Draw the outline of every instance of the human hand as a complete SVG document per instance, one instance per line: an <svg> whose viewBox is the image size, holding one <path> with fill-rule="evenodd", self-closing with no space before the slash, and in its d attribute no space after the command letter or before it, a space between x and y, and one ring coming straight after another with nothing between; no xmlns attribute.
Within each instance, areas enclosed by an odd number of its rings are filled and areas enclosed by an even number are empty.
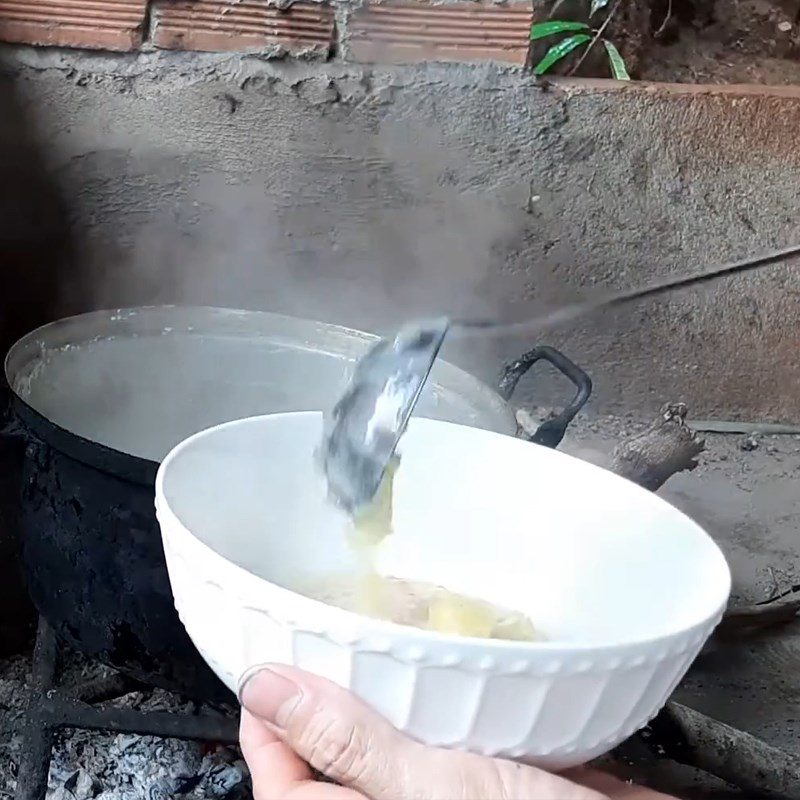
<svg viewBox="0 0 800 800"><path fill-rule="evenodd" d="M424 746L402 734L355 696L328 681L292 667L276 666L249 673L239 691L243 707L240 737L243 753L252 774L254 800L525 800L675 800L588 769L573 772L574 781L510 761ZM336 783L315 780L314 769Z"/></svg>

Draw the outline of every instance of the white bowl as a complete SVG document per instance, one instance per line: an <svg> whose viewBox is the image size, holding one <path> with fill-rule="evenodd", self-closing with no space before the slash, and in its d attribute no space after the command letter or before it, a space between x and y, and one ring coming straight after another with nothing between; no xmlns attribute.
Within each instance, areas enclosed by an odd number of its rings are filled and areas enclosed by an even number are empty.
<svg viewBox="0 0 800 800"><path fill-rule="evenodd" d="M156 503L177 610L196 646L221 679L234 691L243 672L260 663L291 663L352 689L400 728L422 742L512 758L556 769L583 763L605 753L648 722L665 703L721 617L730 591L730 572L718 547L692 520L656 496L604 470L552 450L503 435L426 419L414 419L403 442L403 460L395 482L395 531L380 555L380 570L402 578L428 581L528 613L548 641L524 643L450 637L363 617L311 600L284 587L315 573L334 573L355 563L344 536L347 519L326 501L324 486L312 459L323 426L320 413L293 413L239 420L199 433L176 447L163 462L156 481Z"/></svg>

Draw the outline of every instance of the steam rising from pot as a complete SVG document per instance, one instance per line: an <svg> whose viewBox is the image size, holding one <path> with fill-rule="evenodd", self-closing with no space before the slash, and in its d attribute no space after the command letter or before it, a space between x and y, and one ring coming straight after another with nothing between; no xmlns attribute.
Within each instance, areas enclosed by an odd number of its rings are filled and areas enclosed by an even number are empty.
<svg viewBox="0 0 800 800"><path fill-rule="evenodd" d="M177 193L177 201L168 193L158 214L148 213L144 222L133 227L122 220L118 260L98 265L87 278L94 307L171 303L218 305L269 310L385 332L396 329L404 320L445 313L455 316L494 316L501 311L510 286L522 283L512 275L501 281L494 279L526 216L520 198L512 198L500 188L483 185L463 174L470 157L468 143L460 150L444 146L447 137L435 131L410 129L405 122L383 122L373 136L355 135L341 125L319 131L329 141L315 145L314 152L329 151L327 157L311 156L308 164L296 150L283 164L282 174L253 173L247 184L216 171L204 171ZM141 216L131 209L131 221Z"/></svg>

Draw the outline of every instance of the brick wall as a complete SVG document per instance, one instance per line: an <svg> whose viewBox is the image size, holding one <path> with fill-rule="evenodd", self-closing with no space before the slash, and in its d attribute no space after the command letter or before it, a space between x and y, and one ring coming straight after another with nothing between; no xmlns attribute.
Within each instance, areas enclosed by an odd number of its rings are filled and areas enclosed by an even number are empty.
<svg viewBox="0 0 800 800"><path fill-rule="evenodd" d="M531 0L508 0L504 3L487 0L454 0L450 2L430 2L426 0L365 0L361 3L270 0L0 0L0 42L119 51L150 49L255 53L273 57L290 55L323 59L404 64L425 61L496 61L522 65L526 59L533 13Z"/></svg>

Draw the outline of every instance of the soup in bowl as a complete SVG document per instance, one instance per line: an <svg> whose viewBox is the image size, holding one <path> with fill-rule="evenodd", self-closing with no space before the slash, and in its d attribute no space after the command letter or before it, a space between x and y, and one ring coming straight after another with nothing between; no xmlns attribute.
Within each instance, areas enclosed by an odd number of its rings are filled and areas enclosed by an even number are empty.
<svg viewBox="0 0 800 800"><path fill-rule="evenodd" d="M363 582L364 550L354 545L352 521L329 501L314 455L322 434L322 414L304 411L238 420L198 433L177 446L162 463L156 482L156 504L177 611L199 651L232 691L247 670L262 663L292 664L348 687L401 729L420 741L557 768L580 765L608 751L647 723L659 711L721 618L730 592L730 572L720 549L698 525L659 497L605 470L548 448L500 434L428 419L413 419L402 442L401 460L393 481L391 532L370 551L370 570L398 589L391 614L361 607L353 597ZM434 593L477 600L486 608L527 621L525 635L503 636L491 624L475 637L443 632L429 612Z"/></svg>

